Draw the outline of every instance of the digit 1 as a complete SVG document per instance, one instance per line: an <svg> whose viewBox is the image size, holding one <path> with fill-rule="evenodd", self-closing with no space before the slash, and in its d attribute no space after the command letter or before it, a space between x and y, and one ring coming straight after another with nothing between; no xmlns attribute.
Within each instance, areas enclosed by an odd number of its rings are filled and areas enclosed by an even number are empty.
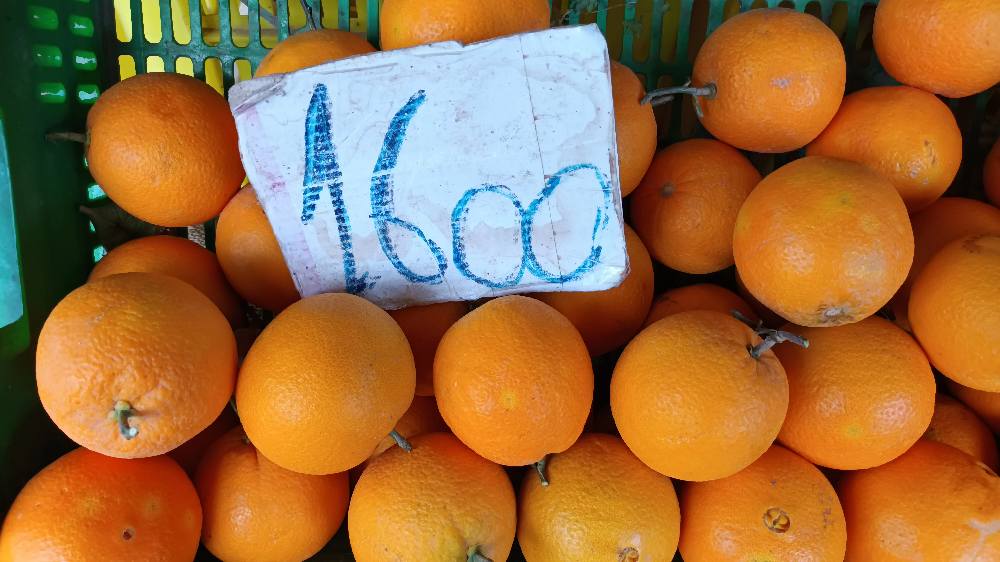
<svg viewBox="0 0 1000 562"><path fill-rule="evenodd" d="M538 278L551 283L564 283L577 279L591 270L597 263L602 252L602 247L596 243L597 236L607 225L609 218L608 212L613 207L613 195L611 186L602 172L596 167L590 164L576 164L564 168L549 178L540 194L530 203L522 221L522 241L529 271ZM534 219L542 203L546 201L560 184L564 176L582 170L588 170L592 172L600 187L603 195L603 204L597 211L591 235L592 244L590 253L578 267L565 274L556 275L545 270L538 261L533 249L532 232Z"/></svg>
<svg viewBox="0 0 1000 562"><path fill-rule="evenodd" d="M483 193L492 193L508 199L516 210L522 223L524 219L524 214L522 206L515 194L507 186L497 185L485 185L468 190L460 199L453 210L451 221L453 243L454 261L457 269L466 277L482 285L496 289L502 289L512 287L519 283L525 270L525 260L523 252L518 268L502 279L498 280L489 279L476 275L470 271L465 249L464 236L467 209L474 199Z"/></svg>
<svg viewBox="0 0 1000 562"><path fill-rule="evenodd" d="M426 100L425 90L420 90L410 98L391 120L385 136L383 146L372 173L371 192L372 217L381 248L396 270L410 282L436 284L443 281L447 263L444 253L436 243L428 238L417 226L394 215L393 173L409 125L418 110ZM414 234L427 246L437 262L437 272L430 275L422 275L413 271L404 264L398 255L388 231L391 224Z"/></svg>
<svg viewBox="0 0 1000 562"><path fill-rule="evenodd" d="M303 183L303 206L301 218L302 224L308 225L314 217L317 203L324 188L329 192L338 230L339 240L343 253L343 263L345 279L345 290L350 293L359 294L372 287L374 283L368 283L368 272L358 276L352 242L350 221L343 197L343 186L342 177L331 136L331 115L327 87L318 83L314 88L308 109L305 124L305 167Z"/></svg>

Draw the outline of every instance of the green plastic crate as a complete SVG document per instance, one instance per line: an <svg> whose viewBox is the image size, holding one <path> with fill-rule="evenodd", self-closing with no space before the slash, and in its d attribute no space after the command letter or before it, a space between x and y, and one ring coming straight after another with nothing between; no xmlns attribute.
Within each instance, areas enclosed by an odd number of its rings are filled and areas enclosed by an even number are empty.
<svg viewBox="0 0 1000 562"><path fill-rule="evenodd" d="M28 477L71 446L42 412L35 392L32 343L49 311L65 294L82 283L93 263L103 255L88 218L77 210L81 204L99 203L104 197L87 172L80 145L45 140L52 131L83 131L87 111L102 90L134 70L187 71L224 89L247 77L274 42L292 33L288 8L299 12L298 0L220 0L215 14L202 12L203 0L158 0L157 10L144 14L142 0L19 0L0 14L0 153L0 472L0 506L5 508ZM597 23L608 37L611 54L640 73L649 88L683 83L690 75L693 59L705 36L730 16L749 8L782 6L812 13L830 25L844 42L849 68L848 89L893 83L875 60L870 39L875 0L554 0L553 22L559 24ZM981 163L1000 126L1000 98L996 88L977 97L949 102L957 116L965 138L965 161L951 193L981 198ZM379 0L306 0L321 24L362 33L377 46ZM704 135L688 103L674 102L656 109L661 125L661 141ZM322 555L322 560L343 560L343 538ZM751 155L764 171L788 157ZM116 22L115 5L132 16Z"/></svg>

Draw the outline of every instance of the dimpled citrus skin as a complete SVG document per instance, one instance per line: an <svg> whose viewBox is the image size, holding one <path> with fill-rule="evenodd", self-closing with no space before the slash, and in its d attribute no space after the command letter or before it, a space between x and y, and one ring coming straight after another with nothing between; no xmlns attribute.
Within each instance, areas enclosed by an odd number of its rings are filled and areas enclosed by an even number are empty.
<svg viewBox="0 0 1000 562"><path fill-rule="evenodd" d="M806 328L789 325L782 329L809 339L808 350L788 343L777 345L775 351L788 376L790 395L788 412L779 437L782 443L814 463L836 469L853 470L880 465L902 454L925 432L933 414L936 387L932 371L925 355L911 336L889 321L878 317L870 317L857 323L829 328Z"/></svg>
<svg viewBox="0 0 1000 562"><path fill-rule="evenodd" d="M570 449L549 458L546 469L549 485L544 487L535 473L528 473L523 477L520 489L517 539L525 558L534 562L562 562L572 560L672 560L676 551L680 529L680 515L677 497L671 481L646 466L615 436L595 433L583 435Z"/></svg>
<svg viewBox="0 0 1000 562"><path fill-rule="evenodd" d="M891 301L892 309L897 324L909 330L907 307L913 280L928 262L940 249L953 240L975 234L988 233L1000 234L1000 209L980 201L957 197L942 197L921 211L911 216L911 222L914 238L914 258L907 279Z"/></svg>
<svg viewBox="0 0 1000 562"><path fill-rule="evenodd" d="M843 47L835 34L817 18L786 8L752 9L727 20L707 37L694 62L692 84L699 87L714 83L717 91L714 98L702 97L699 101L704 113L701 123L718 139L741 149L769 153L792 151L806 145L820 134L836 113L843 97L846 78L846 65Z"/></svg>
<svg viewBox="0 0 1000 562"><path fill-rule="evenodd" d="M934 414L924 438L950 445L970 455L995 471L998 470L998 453L996 439L989 427L971 410L960 402L943 394L938 394L936 399Z"/></svg>
<svg viewBox="0 0 1000 562"><path fill-rule="evenodd" d="M906 278L913 256L913 236L905 205L890 182L859 164L820 156L808 156L783 166L763 179L746 200L737 217L733 245L736 264L740 278L748 290L763 304L786 319L803 326L832 326L856 322L873 314L886 304Z"/></svg>
<svg viewBox="0 0 1000 562"><path fill-rule="evenodd" d="M519 296L509 296L492 300L472 311L453 325L441 340L434 363L434 388L440 413L455 435L478 454L498 464L517 466L534 463L547 454L564 451L576 441L590 412L593 389L593 373L589 355L581 337L570 321L553 308L535 299Z"/></svg>
<svg viewBox="0 0 1000 562"><path fill-rule="evenodd" d="M395 447L375 458L363 473L354 490L349 509L348 526L352 552L358 562L453 560L457 562L467 560L470 549L475 549L482 555L494 561L507 560L514 540L516 524L515 494L507 475L499 466L478 456L449 433L431 433L413 438L411 453Z"/></svg>
<svg viewBox="0 0 1000 562"><path fill-rule="evenodd" d="M240 160L235 122L226 99L205 83L192 77L171 73L149 73L134 76L116 84L103 92L87 116L88 146L86 155L90 172L111 199L129 213L143 220L160 226L177 227L204 222L216 216L239 188L245 174Z"/></svg>
<svg viewBox="0 0 1000 562"><path fill-rule="evenodd" d="M685 562L715 562L723 560L763 560L809 562L843 561L846 547L846 521L836 492L822 472L806 460L781 446L774 445L750 466L730 477L709 482L683 484L681 498L683 527L681 536L680 549Z"/></svg>
<svg viewBox="0 0 1000 562"><path fill-rule="evenodd" d="M413 352L417 372L416 392L417 396L433 396L433 363L438 344L446 331L459 319L468 312L468 305L464 302L447 302L389 311L390 316L397 322L405 334Z"/></svg>
<svg viewBox="0 0 1000 562"><path fill-rule="evenodd" d="M167 562L187 562L194 559L198 547L202 516L199 499L191 482L176 462L166 456L127 460L107 457L80 447L62 456L33 477L20 492L6 516L0 536L0 562L47 562L57 560L80 562L103 562L113 560L153 560Z"/></svg>
<svg viewBox="0 0 1000 562"><path fill-rule="evenodd" d="M882 466L845 474L837 488L846 515L848 543L846 560L853 562L892 562L960 560L991 561L1000 559L1000 477L970 456L950 446L927 440L921 440L899 458Z"/></svg>
<svg viewBox="0 0 1000 562"><path fill-rule="evenodd" d="M192 285L212 300L232 324L237 325L243 322L243 314L239 299L227 281L215 255L210 251L187 239L173 236L149 236L128 241L112 250L98 262L90 273L89 281L119 273L134 272L158 273L175 277Z"/></svg>
<svg viewBox="0 0 1000 562"><path fill-rule="evenodd" d="M951 98L965 97L987 90L1000 80L1000 5L995 0L881 0L875 12L873 32L874 46L879 59L886 71L900 82Z"/></svg>
<svg viewBox="0 0 1000 562"><path fill-rule="evenodd" d="M908 86L886 86L863 89L846 96L838 112L829 125L807 148L807 154L836 157L862 163L890 180L899 192L911 213L920 210L938 199L949 187L957 174L962 158L962 135L954 116L949 108L933 94Z"/></svg>
<svg viewBox="0 0 1000 562"><path fill-rule="evenodd" d="M280 314L267 326L250 349L241 367L236 392L237 409L247 435L264 456L282 468L308 474L328 474L346 471L367 459L382 438L390 433L414 398L415 370L412 354L403 332L388 314L364 299L348 294L335 293L312 296L295 303Z"/></svg>
<svg viewBox="0 0 1000 562"><path fill-rule="evenodd" d="M630 340L640 329L652 303L654 282L652 261L643 243L632 229L625 225L625 238L630 270L622 283L616 287L602 291L537 293L534 297L553 307L568 318L579 331L592 356L598 356L619 348Z"/></svg>
<svg viewBox="0 0 1000 562"><path fill-rule="evenodd" d="M261 61L254 77L291 72L356 55L374 52L375 48L360 35L337 29L315 29L294 34L278 43Z"/></svg>
<svg viewBox="0 0 1000 562"><path fill-rule="evenodd" d="M739 209L748 195L761 180L761 176L747 158L734 148L713 139L691 139L671 145L657 154L648 172L630 202L632 224L656 260L671 268L684 272L701 274L719 271L733 264L732 233Z"/></svg>
<svg viewBox="0 0 1000 562"><path fill-rule="evenodd" d="M657 145L657 125L652 105L640 103L647 92L638 76L628 67L616 61L611 61L611 76L619 166L619 172L622 198L628 196L639 184L646 172L654 156Z"/></svg>
<svg viewBox="0 0 1000 562"><path fill-rule="evenodd" d="M127 458L156 456L171 451L213 423L232 395L236 374L236 343L228 321L207 297L187 283L166 275L131 272L95 280L71 292L54 309L41 329L36 355L36 379L42 406L60 429L80 445L109 456ZM134 411L126 423L138 433L131 439L124 438L112 413L120 400L128 403Z"/></svg>
<svg viewBox="0 0 1000 562"><path fill-rule="evenodd" d="M779 432L788 404L788 385L783 368L771 350L765 351L758 360L750 355L748 348L762 341L749 327L728 315L713 311L684 311L667 317L642 330L625 349L615 367L610 390L611 410L622 439L644 463L662 474L683 480L702 481L726 477L742 470L765 452Z"/></svg>
<svg viewBox="0 0 1000 562"><path fill-rule="evenodd" d="M383 0L379 14L381 49L386 50L399 49L427 43L453 40L468 44L502 36L545 29L549 27L550 8L547 0L507 0L500 2L493 0Z"/></svg>
<svg viewBox="0 0 1000 562"><path fill-rule="evenodd" d="M994 144L992 148L987 155L984 165L984 178L983 178L986 195L990 202L997 206L1000 206L1000 138Z"/></svg>
<svg viewBox="0 0 1000 562"><path fill-rule="evenodd" d="M1000 392L986 392L967 387L950 380L947 380L947 387L950 393L972 410L996 433L1000 433Z"/></svg>
<svg viewBox="0 0 1000 562"><path fill-rule="evenodd" d="M713 310L730 315L732 310L736 310L752 321L757 321L757 315L741 297L729 290L720 286L708 283L702 283L669 290L659 296L655 299L645 323L644 327L673 314L690 310Z"/></svg>
<svg viewBox="0 0 1000 562"><path fill-rule="evenodd" d="M202 503L204 517L202 536L206 548L215 556L228 562L282 562L290 560L304 560L315 554L333 537L346 515L349 496L347 474L341 473L318 476L295 473L279 467L262 456L246 438L242 428L236 427L212 444L199 466L195 478L195 484Z"/></svg>
<svg viewBox="0 0 1000 562"><path fill-rule="evenodd" d="M972 235L952 241L935 255L916 278L911 291L909 307L909 319L913 332L935 367L946 376L963 385L989 392L1000 392L1000 268L1000 234Z"/></svg>
<svg viewBox="0 0 1000 562"><path fill-rule="evenodd" d="M224 208L217 223L215 244L218 260L228 280L239 294L251 303L273 312L278 312L301 298L296 288L270 224L256 197L252 187L248 185L239 191Z"/></svg>

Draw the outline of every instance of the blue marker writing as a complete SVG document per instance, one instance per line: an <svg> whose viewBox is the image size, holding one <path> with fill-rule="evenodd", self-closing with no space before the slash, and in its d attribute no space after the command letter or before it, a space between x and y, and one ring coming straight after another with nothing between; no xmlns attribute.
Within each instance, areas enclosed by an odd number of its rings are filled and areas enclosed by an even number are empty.
<svg viewBox="0 0 1000 562"><path fill-rule="evenodd" d="M608 211L613 203L613 195L611 186L604 174L595 166L588 164L577 164L564 168L549 178L540 194L530 203L522 221L522 239L529 271L538 278L549 282L562 284L579 278L594 268L600 259L603 248L595 243L599 234L606 226L609 218ZM592 245L590 253L578 267L565 274L554 274L545 270L539 262L533 248L532 231L535 217L541 206L552 194L561 183L564 177L580 171L591 172L600 186L603 197L602 206L598 208L591 234Z"/></svg>
<svg viewBox="0 0 1000 562"><path fill-rule="evenodd" d="M457 269L463 276L482 285L497 289L512 287L519 283L524 273L526 266L523 251L520 263L518 268L500 280L494 280L479 276L471 272L468 262L464 240L467 220L467 209L476 197L484 193L491 193L499 195L509 200L517 213L519 220L524 221L524 213L520 201L510 189L501 185L484 185L469 190L464 194L454 208L451 218L453 249L453 257Z"/></svg>
<svg viewBox="0 0 1000 562"><path fill-rule="evenodd" d="M371 183L371 194L372 216L376 232L383 252L398 272L411 282L435 284L442 283L447 266L447 261L443 251L434 241L428 238L417 226L394 215L393 178L392 173L396 166L400 150L405 139L408 126L418 110L426 100L425 91L420 90L410 98L392 119L386 133L382 149L373 171ZM389 234L389 225L394 225L407 231L418 237L421 242L425 244L437 262L437 270L434 274L422 275L415 272L405 265L400 258Z"/></svg>
<svg viewBox="0 0 1000 562"><path fill-rule="evenodd" d="M343 252L343 262L346 290L350 293L359 294L372 287L368 280L367 272L358 277L352 245L350 222L343 198L343 188L342 175L337 159L331 136L331 116L326 85L318 84L314 87L307 113L305 127L305 171L303 183L303 206L301 220L304 225L310 223L315 215L316 205L325 186L329 192L338 228L339 241Z"/></svg>

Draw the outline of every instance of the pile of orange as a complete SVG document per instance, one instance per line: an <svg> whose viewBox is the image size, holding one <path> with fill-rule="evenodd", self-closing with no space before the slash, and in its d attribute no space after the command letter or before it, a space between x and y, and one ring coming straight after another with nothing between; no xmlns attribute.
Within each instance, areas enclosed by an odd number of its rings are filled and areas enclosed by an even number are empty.
<svg viewBox="0 0 1000 562"><path fill-rule="evenodd" d="M846 92L847 66L840 38L814 16L783 8L753 9L729 18L709 35L695 57L690 87L700 124L714 137L679 141L657 152L657 121L640 78L618 62L610 66L629 270L620 286L598 292L508 295L477 303L445 303L386 311L355 294L333 293L300 298L273 230L242 170L234 122L225 100L196 78L151 73L126 80L105 92L88 115L87 159L95 178L118 205L141 220L172 228L218 218L213 251L178 236L138 238L111 250L89 277L51 312L37 340L36 372L40 401L56 425L79 446L30 480L9 509L0 534L0 560L192 560L200 545L222 560L306 560L342 531L358 561L619 561L672 560L678 552L686 562L781 561L1000 560L1000 483L996 437L1000 431L1000 208L1000 145L963 136L945 98L980 94L1000 82L1000 4L995 0L881 0L874 15L873 43L883 67L902 84ZM380 47L387 50L447 40L470 42L550 27L546 0L383 0ZM376 49L349 31L311 30L282 41L261 63L257 75L284 73ZM964 185L977 198L943 197L957 178L979 184L961 165L982 173L984 189ZM761 174L759 157L745 152L790 154L785 165ZM614 363L610 381L594 368ZM679 92L652 92L653 101Z"/></svg>

